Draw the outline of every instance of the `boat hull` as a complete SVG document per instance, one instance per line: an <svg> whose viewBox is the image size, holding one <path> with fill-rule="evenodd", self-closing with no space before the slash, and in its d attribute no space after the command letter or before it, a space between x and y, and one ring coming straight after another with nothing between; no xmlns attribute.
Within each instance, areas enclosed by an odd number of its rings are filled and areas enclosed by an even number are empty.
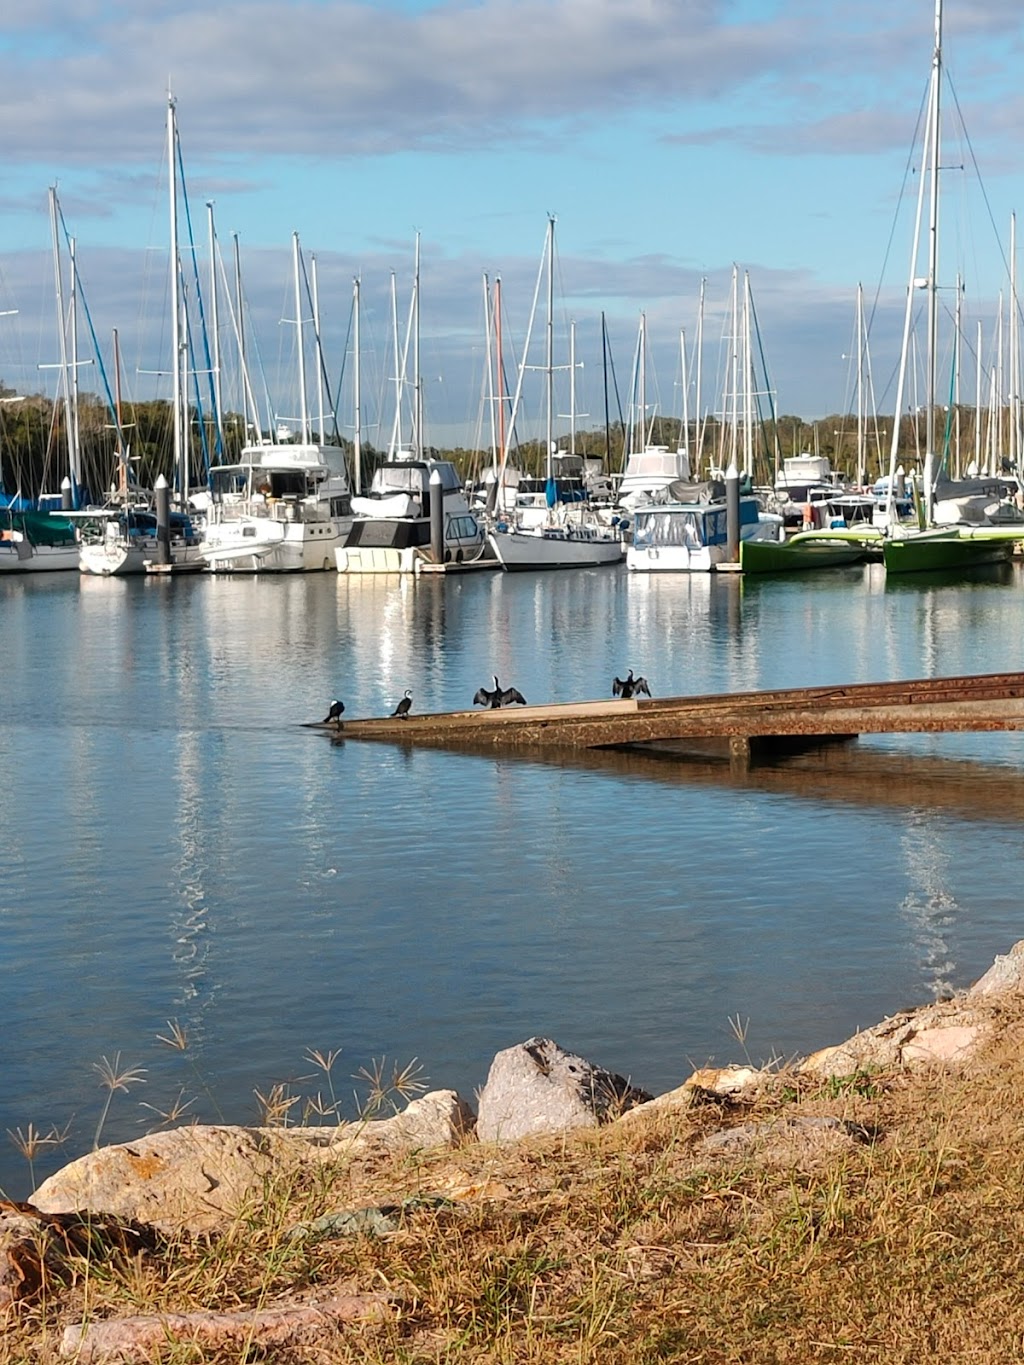
<svg viewBox="0 0 1024 1365"><path fill-rule="evenodd" d="M880 546L873 545L871 541L848 538L819 538L798 536L784 542L756 539L740 541L740 563L744 574L764 574L807 571L855 564L880 555Z"/></svg>
<svg viewBox="0 0 1024 1365"><path fill-rule="evenodd" d="M351 526L351 518L289 522L279 522L268 519L252 518L250 523L226 521L208 527L202 548L214 573L275 573L330 571L335 568L335 553L343 544ZM247 529L253 532L247 545Z"/></svg>
<svg viewBox="0 0 1024 1365"><path fill-rule="evenodd" d="M510 530L489 533L488 541L494 555L504 569L509 571L593 567L618 563L623 559L623 547L618 537L584 536L555 536Z"/></svg>
<svg viewBox="0 0 1024 1365"><path fill-rule="evenodd" d="M918 534L886 539L883 549L883 558L887 574L961 570L1008 561L1012 555L1015 540L1011 537L1001 538L981 536L969 536L953 532L939 532L923 531Z"/></svg>
<svg viewBox="0 0 1024 1365"><path fill-rule="evenodd" d="M25 542L16 543L0 541L0 573L31 573L61 571L79 571L80 548L77 543L61 546L27 546Z"/></svg>

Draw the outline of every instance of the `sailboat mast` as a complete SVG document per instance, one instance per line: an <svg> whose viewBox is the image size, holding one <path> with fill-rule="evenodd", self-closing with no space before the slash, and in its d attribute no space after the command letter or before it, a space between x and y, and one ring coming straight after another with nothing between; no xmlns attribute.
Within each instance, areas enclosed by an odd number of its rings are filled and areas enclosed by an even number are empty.
<svg viewBox="0 0 1024 1365"><path fill-rule="evenodd" d="M217 441L220 459L224 459L222 388L220 338L217 279L217 242L214 218L214 206L212 201L208 201L206 206L208 211L208 225L212 345L213 387Z"/></svg>
<svg viewBox="0 0 1024 1365"><path fill-rule="evenodd" d="M315 352L317 360L317 382L318 440L322 447L326 442L323 372L321 348L321 339L317 263L316 257L314 254L311 258L311 286Z"/></svg>
<svg viewBox="0 0 1024 1365"><path fill-rule="evenodd" d="M173 434L174 465L177 471L179 500L183 509L188 501L189 476L187 444L184 438L182 415L183 394L182 367L181 283L179 253L177 189L176 132L176 102L173 95L168 93L167 127L169 192L171 294L171 323Z"/></svg>
<svg viewBox="0 0 1024 1365"><path fill-rule="evenodd" d="M940 97L942 62L942 0L935 0L935 32L930 95L931 121L930 164L930 201L928 265L927 338L927 393L925 445L924 492L926 515L930 521L936 477L936 444L937 336L938 318L937 295L939 182L940 154Z"/></svg>
<svg viewBox="0 0 1024 1365"><path fill-rule="evenodd" d="M121 362L118 331L115 327L112 332L114 365L115 419L119 474L119 483L122 500L127 502L127 482L128 458L124 442L121 409Z"/></svg>
<svg viewBox="0 0 1024 1365"><path fill-rule="evenodd" d="M419 295L420 287L420 249L421 235L417 231L415 239L415 261L413 295L414 320L413 353L413 381L414 409L413 418L414 426L412 446L414 456L421 459L423 455L423 399L420 366L420 353L421 347Z"/></svg>
<svg viewBox="0 0 1024 1365"><path fill-rule="evenodd" d="M552 454L553 438L553 261L555 218L549 215L548 226L547 259L547 314L545 359L546 381L546 476L549 484L553 476Z"/></svg>
<svg viewBox="0 0 1024 1365"><path fill-rule="evenodd" d="M1020 470L1020 345L1016 269L1017 265L1016 236L1016 213L1011 215L1010 246L1010 381L1009 396L1010 418L1010 434L1009 451L1011 467L1014 473L1019 476Z"/></svg>
<svg viewBox="0 0 1024 1365"><path fill-rule="evenodd" d="M67 349L67 330L64 312L63 283L58 228L58 207L55 187L49 187L49 197L56 300L57 304L61 378L69 463L69 474L71 479L73 506L77 508L80 483L79 448L75 440L74 423Z"/></svg>
<svg viewBox="0 0 1024 1365"><path fill-rule="evenodd" d="M309 443L310 437L307 404L301 294L300 281L299 234L293 231L293 266L297 337L298 376L300 408L300 440L304 443Z"/></svg>
<svg viewBox="0 0 1024 1365"><path fill-rule="evenodd" d="M353 281L353 302L354 324L353 340L354 350L353 382L354 390L354 440L353 444L354 490L357 495L361 493L361 382L360 359L360 302L361 282L358 276Z"/></svg>
<svg viewBox="0 0 1024 1365"><path fill-rule="evenodd" d="M506 422L503 355L502 346L501 277L496 276L494 288L494 318L498 419L498 448L502 464L504 460L506 441Z"/></svg>
<svg viewBox="0 0 1024 1365"><path fill-rule="evenodd" d="M706 279L702 277L699 294L696 346L695 404L696 433L693 467L693 474L698 478L703 455L705 428L705 417L702 406L702 360Z"/></svg>

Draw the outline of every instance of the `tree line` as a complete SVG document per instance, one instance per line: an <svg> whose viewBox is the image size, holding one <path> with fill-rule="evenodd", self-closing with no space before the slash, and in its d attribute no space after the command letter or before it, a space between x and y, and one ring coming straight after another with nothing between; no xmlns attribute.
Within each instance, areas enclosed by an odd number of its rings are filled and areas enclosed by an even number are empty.
<svg viewBox="0 0 1024 1365"><path fill-rule="evenodd" d="M118 432L107 404L95 394L80 394L76 408L82 485L96 502L120 482L120 465L126 462L132 483L151 489L161 473L173 484L173 409L166 399L124 404ZM864 424L851 414L833 414L812 422L791 414L757 422L752 432L753 480L769 485L786 457L806 452L827 456L834 471L857 483L869 483L889 469L892 417L871 418ZM21 397L0 382L0 490L30 498L58 491L68 471L67 413L64 404L40 394ZM995 414L996 430L972 407L944 409L938 427L939 446L949 443L949 471L959 475L978 451L994 449L1001 457L1007 449L1008 413ZM225 414L220 435L192 409L188 435L191 487L204 485L210 463L235 463L246 440L247 426L240 413ZM620 421L576 432L572 444L574 453L600 462L607 473L620 473L638 433ZM695 478L729 462L733 432L718 418L708 417L700 426L691 421L686 441ZM898 434L898 459L908 472L923 463L923 413L902 417ZM459 446L449 449L431 448L428 454L453 460L464 478L477 477L493 457L491 451ZM674 449L683 443L683 423L676 417L656 417L647 428L646 442ZM517 468L542 477L547 466L544 441L519 442L514 457ZM371 443L361 442L361 475L364 486L384 454ZM745 433L740 432L736 463L742 470L748 461ZM352 461L354 443L341 437L334 441ZM562 432L558 449L569 451L570 439Z"/></svg>

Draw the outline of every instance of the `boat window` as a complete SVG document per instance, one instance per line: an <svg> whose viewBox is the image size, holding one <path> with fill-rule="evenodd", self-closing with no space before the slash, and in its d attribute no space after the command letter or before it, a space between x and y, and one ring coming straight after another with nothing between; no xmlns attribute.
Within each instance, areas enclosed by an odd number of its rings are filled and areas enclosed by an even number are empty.
<svg viewBox="0 0 1024 1365"><path fill-rule="evenodd" d="M246 475L244 469L237 467L213 467L210 471L210 485L212 493L215 497L227 494L243 494L246 487Z"/></svg>
<svg viewBox="0 0 1024 1365"><path fill-rule="evenodd" d="M426 480L426 471L422 465L409 463L380 466L373 475L371 494L385 496L398 492L422 494Z"/></svg>
<svg viewBox="0 0 1024 1365"><path fill-rule="evenodd" d="M634 528L634 542L637 546L698 548L703 544L699 514L692 512L654 512L637 515Z"/></svg>
<svg viewBox="0 0 1024 1365"><path fill-rule="evenodd" d="M471 516L460 516L452 519L449 524L449 536L454 539L476 539L479 535L479 530L476 520Z"/></svg>

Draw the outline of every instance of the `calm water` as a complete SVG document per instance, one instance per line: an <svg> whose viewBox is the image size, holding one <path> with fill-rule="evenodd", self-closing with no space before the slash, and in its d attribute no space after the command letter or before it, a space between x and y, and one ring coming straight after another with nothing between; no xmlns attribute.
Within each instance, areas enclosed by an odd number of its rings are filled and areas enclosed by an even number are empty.
<svg viewBox="0 0 1024 1365"><path fill-rule="evenodd" d="M305 1052L340 1048L334 1086L350 1101L357 1071L383 1055L402 1064L417 1056L430 1083L473 1094L496 1050L541 1032L656 1091L682 1082L693 1064L805 1052L978 975L1024 933L1018 772L1024 774L1024 737L972 736L861 742L869 758L924 765L920 786L871 776L730 783L727 772L610 759L575 766L331 742L300 722L321 719L336 694L352 716L387 713L408 686L418 710L462 708L493 672L538 702L608 695L612 676L634 666L659 695L1024 668L1023 581L1018 567L968 585L892 584L860 568L788 581L629 576L623 569L414 581L336 577L106 581L74 576L0 581L3 701L0 711L0 1012L0 1187L17 1197L29 1191L28 1169L4 1130L70 1125L65 1153L37 1163L37 1176L89 1147L105 1095L93 1065L103 1056L146 1068L146 1084L115 1095L104 1139L137 1136L182 1096L202 1118L256 1119L254 1092L285 1081L304 1093L327 1089ZM156 1041L171 1019L188 1031L184 1055Z"/></svg>

